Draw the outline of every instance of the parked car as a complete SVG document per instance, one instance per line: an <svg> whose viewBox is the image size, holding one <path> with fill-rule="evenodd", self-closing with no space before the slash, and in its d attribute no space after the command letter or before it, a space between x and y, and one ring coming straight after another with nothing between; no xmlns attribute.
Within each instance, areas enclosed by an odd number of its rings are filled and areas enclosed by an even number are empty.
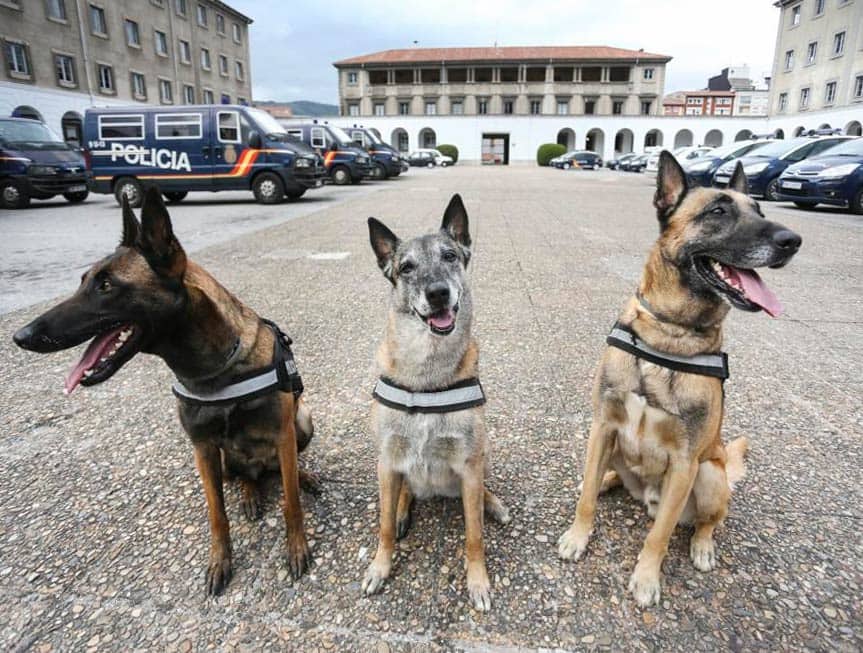
<svg viewBox="0 0 863 653"><path fill-rule="evenodd" d="M581 150L574 150L551 160L550 164L554 167L567 170L573 168L581 168L593 170L602 167L602 158L596 153L591 151Z"/></svg>
<svg viewBox="0 0 863 653"><path fill-rule="evenodd" d="M713 146L686 146L677 148L671 152L678 162L682 165L690 161L698 159L712 150ZM658 164L660 156L660 151L651 153L648 159L646 167L646 172L656 172L658 169Z"/></svg>
<svg viewBox="0 0 863 653"><path fill-rule="evenodd" d="M836 134L826 135L817 133L811 136L805 136L787 140L777 140L736 160L727 162L718 169L713 178L713 187L726 187L738 161L742 162L748 183L749 194L763 197L770 201L778 200L780 174L790 165L819 154L832 147L853 137Z"/></svg>
<svg viewBox="0 0 863 653"><path fill-rule="evenodd" d="M82 202L87 198L89 174L81 151L65 143L44 124L38 121L21 118L1 118L0 123L0 209L17 209L27 207L32 199L49 199L59 194L72 203Z"/></svg>
<svg viewBox="0 0 863 653"><path fill-rule="evenodd" d="M429 148L417 149L408 156L408 163L412 166L418 166L431 168L437 166L445 167L453 165L453 160L451 157L441 154L438 150Z"/></svg>
<svg viewBox="0 0 863 653"><path fill-rule="evenodd" d="M357 184L371 172L372 163L369 153L354 143L349 135L338 127L314 120L310 121L281 121L289 135L311 147L314 151L323 157L325 167L330 178L336 185Z"/></svg>
<svg viewBox="0 0 863 653"><path fill-rule="evenodd" d="M833 146L821 155L809 158L790 166L780 175L778 196L780 200L792 201L800 208L811 208L819 204L847 207L855 213L863 215L863 138L856 138Z"/></svg>
<svg viewBox="0 0 863 653"><path fill-rule="evenodd" d="M774 141L771 140L748 140L734 142L727 145L712 149L696 159L685 162L682 166L687 176L688 183L692 186L711 186L715 172L725 163L732 161Z"/></svg>
<svg viewBox="0 0 863 653"><path fill-rule="evenodd" d="M449 156L442 154L439 150L432 148L421 148L416 150L416 152L428 152L434 157L435 165L445 167L454 165L454 160Z"/></svg>
<svg viewBox="0 0 863 653"><path fill-rule="evenodd" d="M642 173L647 165L647 161L650 155L648 154L640 154L620 164L619 169L628 172L635 172Z"/></svg>
<svg viewBox="0 0 863 653"><path fill-rule="evenodd" d="M625 163L632 159L637 158L639 155L635 153L627 153L606 162L606 166L610 169L614 170L619 168L621 164Z"/></svg>
<svg viewBox="0 0 863 653"><path fill-rule="evenodd" d="M372 158L372 164L369 176L375 179L385 179L397 176L408 169L399 152L393 147L386 143L371 130L355 125L342 128L351 138L356 145L368 151Z"/></svg>

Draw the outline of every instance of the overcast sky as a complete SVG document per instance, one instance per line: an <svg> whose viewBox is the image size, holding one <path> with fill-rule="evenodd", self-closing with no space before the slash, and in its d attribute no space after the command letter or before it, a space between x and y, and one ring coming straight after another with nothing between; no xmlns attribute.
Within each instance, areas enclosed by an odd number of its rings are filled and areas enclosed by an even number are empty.
<svg viewBox="0 0 863 653"><path fill-rule="evenodd" d="M706 87L707 79L729 64L749 64L754 79L770 74L778 16L771 0L553 0L527 3L522 0L415 0L351 2L340 0L309 2L275 0L228 0L229 4L253 18L251 41L253 95L256 100L309 100L338 103L337 74L331 63L342 58L388 49L414 47L415 39L423 47L514 45L607 45L672 55L667 71L666 92Z"/></svg>

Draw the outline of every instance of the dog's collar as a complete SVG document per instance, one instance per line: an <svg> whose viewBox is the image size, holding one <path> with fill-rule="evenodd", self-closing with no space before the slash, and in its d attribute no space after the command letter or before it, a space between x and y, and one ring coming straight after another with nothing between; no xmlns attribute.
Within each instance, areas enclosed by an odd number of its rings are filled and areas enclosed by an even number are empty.
<svg viewBox="0 0 863 653"><path fill-rule="evenodd" d="M606 339L607 344L622 350L644 360L669 369L682 372L718 378L723 381L729 378L728 359L727 354L721 352L714 354L699 354L691 356L682 356L658 351L640 339L637 335L629 326L616 322Z"/></svg>
<svg viewBox="0 0 863 653"><path fill-rule="evenodd" d="M290 347L292 340L278 328L271 320L261 319L273 332L274 342L272 363L268 366L233 378L225 385L207 392L195 392L189 389L178 379L172 386L173 392L181 402L193 405L220 405L246 401L278 391L293 393L298 398L303 392L303 384Z"/></svg>
<svg viewBox="0 0 863 653"><path fill-rule="evenodd" d="M385 377L380 377L373 390L372 397L385 406L398 410L410 413L442 413L453 412L483 405L487 400L478 378L470 378L456 383L445 388L433 391L414 391L399 385Z"/></svg>

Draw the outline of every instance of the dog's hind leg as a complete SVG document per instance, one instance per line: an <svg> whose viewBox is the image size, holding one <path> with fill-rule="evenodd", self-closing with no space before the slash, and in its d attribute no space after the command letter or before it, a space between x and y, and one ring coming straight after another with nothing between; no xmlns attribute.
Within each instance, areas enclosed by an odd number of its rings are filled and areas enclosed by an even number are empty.
<svg viewBox="0 0 863 653"><path fill-rule="evenodd" d="M225 510L222 477L222 462L220 449L210 442L196 442L194 447L195 461L202 483L207 502L211 539L208 567L206 573L206 592L211 595L219 595L231 579L232 573L232 554L227 515Z"/></svg>
<svg viewBox="0 0 863 653"><path fill-rule="evenodd" d="M486 488L484 491L484 509L486 514L499 523L504 525L509 523L511 519L509 510L496 495Z"/></svg>
<svg viewBox="0 0 863 653"><path fill-rule="evenodd" d="M240 479L241 490L242 492L241 507L244 515L248 520L253 521L259 519L262 513L262 496L260 484L259 480L244 479Z"/></svg>
<svg viewBox="0 0 863 653"><path fill-rule="evenodd" d="M401 486L396 515L396 539L400 540L406 536L412 524L412 511L414 498L408 482L405 480Z"/></svg>

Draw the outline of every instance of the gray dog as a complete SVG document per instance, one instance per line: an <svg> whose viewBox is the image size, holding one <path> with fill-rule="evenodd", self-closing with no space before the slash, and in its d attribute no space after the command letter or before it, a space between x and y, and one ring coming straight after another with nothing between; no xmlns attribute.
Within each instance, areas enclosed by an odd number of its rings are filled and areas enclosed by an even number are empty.
<svg viewBox="0 0 863 653"><path fill-rule="evenodd" d="M465 273L471 255L467 213L460 196L455 194L446 209L439 232L401 242L385 225L371 217L368 222L372 247L385 277L393 284L385 337L376 355L380 377L373 394L372 427L379 440L380 536L376 555L366 572L361 588L368 595L381 589L391 570L395 539L403 537L410 526L412 499L434 496L461 497L465 516L467 587L471 601L478 611L491 608L490 585L485 563L483 536L483 509L501 523L509 522L509 512L484 485L487 445L484 423L484 395L478 379L478 346L471 334L472 300Z"/></svg>

